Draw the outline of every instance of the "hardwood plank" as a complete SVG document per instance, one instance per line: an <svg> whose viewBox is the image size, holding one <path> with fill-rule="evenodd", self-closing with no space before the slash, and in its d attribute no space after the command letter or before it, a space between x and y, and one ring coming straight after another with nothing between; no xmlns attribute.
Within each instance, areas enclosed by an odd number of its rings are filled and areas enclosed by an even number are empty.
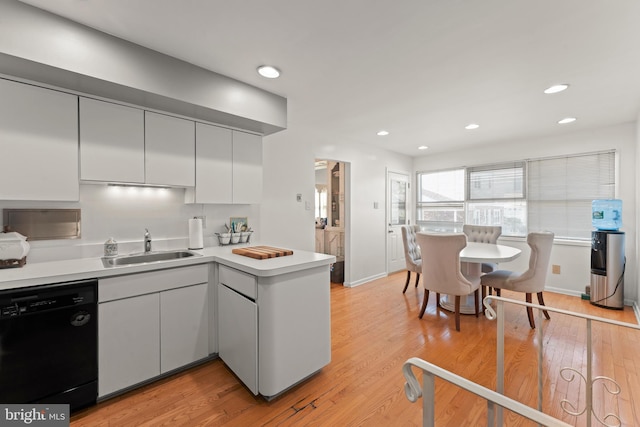
<svg viewBox="0 0 640 427"><path fill-rule="evenodd" d="M401 365L410 357L419 357L490 388L495 389L496 324L482 316L462 315L460 332L456 332L452 313L435 307L435 298L431 298L423 319L417 319L424 289L411 287L402 295L406 272L399 273L353 288L331 284L332 336L332 362L318 374L271 402L252 395L220 360L215 360L81 411L72 417L71 426L298 426L303 425L334 426L422 426L422 402L413 404L405 398ZM551 320L536 320L537 327L543 327L545 383L543 405L544 411L575 425L586 425L585 418L566 415L559 408L559 401L564 398L576 400L585 387L569 385L557 376L561 367L568 366L583 370L585 363L585 327L581 321L552 313ZM604 409L619 408L623 426L640 425L640 392L640 333L619 328L595 328L594 339L599 352L594 361L597 371L615 374L623 389L617 399L598 391ZM537 335L529 326L524 307L507 307L505 332L506 364L506 393L533 407L537 407ZM436 379L436 425L486 425L486 403L473 395ZM621 311L596 307L579 298L545 292L546 305L608 318L635 323L635 317L630 306ZM505 413L507 426L528 426L532 424L512 414ZM504 292L505 297L524 300L523 294Z"/></svg>

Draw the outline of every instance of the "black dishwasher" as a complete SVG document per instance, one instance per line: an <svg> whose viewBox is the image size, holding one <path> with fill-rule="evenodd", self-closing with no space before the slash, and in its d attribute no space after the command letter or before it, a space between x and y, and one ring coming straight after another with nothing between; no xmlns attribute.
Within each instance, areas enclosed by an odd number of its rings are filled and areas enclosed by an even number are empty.
<svg viewBox="0 0 640 427"><path fill-rule="evenodd" d="M97 393L97 279L20 288L0 291L0 403L69 403L71 411L96 403Z"/></svg>

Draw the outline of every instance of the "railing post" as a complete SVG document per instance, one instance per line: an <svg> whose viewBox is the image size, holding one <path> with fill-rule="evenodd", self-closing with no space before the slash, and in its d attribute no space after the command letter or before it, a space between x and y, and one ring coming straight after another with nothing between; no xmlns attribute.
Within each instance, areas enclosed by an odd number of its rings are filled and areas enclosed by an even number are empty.
<svg viewBox="0 0 640 427"><path fill-rule="evenodd" d="M496 391L504 396L504 305L503 301L497 301L497 350L496 387ZM499 405L496 412L497 418L497 426L502 427L503 425L503 408Z"/></svg>
<svg viewBox="0 0 640 427"><path fill-rule="evenodd" d="M495 427L496 423L495 416L495 407L496 405L492 402L488 400L487 403L487 426L490 427Z"/></svg>
<svg viewBox="0 0 640 427"><path fill-rule="evenodd" d="M538 351L538 410L542 413L543 399L543 353L544 349L543 342L543 314L542 310L538 310L538 326L537 335L539 344Z"/></svg>
<svg viewBox="0 0 640 427"><path fill-rule="evenodd" d="M587 333L587 353L586 392L586 416L587 414L586 425L587 427L591 427L592 411L592 397L593 391L592 368L592 326L591 319L587 319Z"/></svg>
<svg viewBox="0 0 640 427"><path fill-rule="evenodd" d="M423 427L435 427L435 375L423 370L423 390L422 394L423 406Z"/></svg>

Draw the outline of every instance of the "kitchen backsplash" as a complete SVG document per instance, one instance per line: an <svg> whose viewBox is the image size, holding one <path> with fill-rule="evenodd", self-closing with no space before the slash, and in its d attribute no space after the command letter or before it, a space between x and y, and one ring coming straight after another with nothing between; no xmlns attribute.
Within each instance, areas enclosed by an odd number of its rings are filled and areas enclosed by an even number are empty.
<svg viewBox="0 0 640 427"><path fill-rule="evenodd" d="M144 232L147 228L152 235L153 250L164 250L186 248L188 244L188 219L197 216L206 216L206 227L203 231L205 247L218 246L218 241L214 233L222 231L231 218L246 217L250 226L255 230L251 240L258 241L260 205L209 205L184 203L184 189L172 188L130 187L82 184L80 188L80 201L76 203L56 202L0 201L0 209L15 208L78 208L82 209L81 232L81 239L65 240L32 241L27 263L102 256L104 242L111 236L119 243L119 254L143 251Z"/></svg>

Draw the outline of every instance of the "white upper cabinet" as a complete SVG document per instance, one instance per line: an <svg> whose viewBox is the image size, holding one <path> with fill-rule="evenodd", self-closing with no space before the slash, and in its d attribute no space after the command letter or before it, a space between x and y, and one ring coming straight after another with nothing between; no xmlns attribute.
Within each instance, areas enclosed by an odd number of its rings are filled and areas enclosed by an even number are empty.
<svg viewBox="0 0 640 427"><path fill-rule="evenodd" d="M195 122L162 114L145 111L145 171L146 183L152 184L191 187L195 186Z"/></svg>
<svg viewBox="0 0 640 427"><path fill-rule="evenodd" d="M232 164L233 160L232 153L232 130L200 123L196 123L196 170L195 199L190 201L197 203L213 203L232 204Z"/></svg>
<svg viewBox="0 0 640 427"><path fill-rule="evenodd" d="M81 180L133 183L145 183L144 156L144 110L102 101L80 97L80 142Z"/></svg>
<svg viewBox="0 0 640 427"><path fill-rule="evenodd" d="M233 131L233 203L238 204L256 204L261 202L262 192L263 169L262 164L262 139L260 136L237 131Z"/></svg>
<svg viewBox="0 0 640 427"><path fill-rule="evenodd" d="M78 161L78 127L77 96L6 80L0 78L0 150L3 161L0 170L0 200L34 200L75 201L79 200Z"/></svg>
<svg viewBox="0 0 640 427"><path fill-rule="evenodd" d="M252 204L260 203L262 191L262 139L259 135L255 135L201 123L196 123L196 182L195 189L189 189L186 194L186 203Z"/></svg>

